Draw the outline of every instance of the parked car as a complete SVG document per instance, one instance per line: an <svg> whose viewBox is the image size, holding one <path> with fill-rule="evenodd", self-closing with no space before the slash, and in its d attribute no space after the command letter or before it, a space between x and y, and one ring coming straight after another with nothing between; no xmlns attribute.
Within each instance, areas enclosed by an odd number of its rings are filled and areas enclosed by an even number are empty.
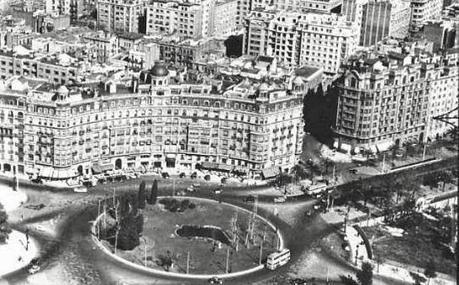
<svg viewBox="0 0 459 285"><path fill-rule="evenodd" d="M170 175L166 172L164 172L161 174L164 179L166 179L170 177Z"/></svg>
<svg viewBox="0 0 459 285"><path fill-rule="evenodd" d="M73 191L79 193L86 193L88 190L86 186L78 186L74 188Z"/></svg>
<svg viewBox="0 0 459 285"><path fill-rule="evenodd" d="M221 189L223 188L218 188L214 190L214 193L217 194L221 194L223 190Z"/></svg>
<svg viewBox="0 0 459 285"><path fill-rule="evenodd" d="M40 270L39 259L37 258L33 259L32 258L31 263L30 261L27 271L28 269L29 274L34 274Z"/></svg>
<svg viewBox="0 0 459 285"><path fill-rule="evenodd" d="M35 178L30 181L36 184L43 184L43 182L41 178Z"/></svg>
<svg viewBox="0 0 459 285"><path fill-rule="evenodd" d="M290 284L293 285L306 285L308 284L306 280L298 278L297 278L290 280Z"/></svg>
<svg viewBox="0 0 459 285"><path fill-rule="evenodd" d="M274 202L277 203L284 203L286 201L286 197L285 196L282 196L274 198Z"/></svg>
<svg viewBox="0 0 459 285"><path fill-rule="evenodd" d="M255 197L251 195L247 196L246 196L243 201L247 203L254 203L255 201Z"/></svg>
<svg viewBox="0 0 459 285"><path fill-rule="evenodd" d="M187 191L192 192L196 191L196 190L192 185L188 187L187 190Z"/></svg>
<svg viewBox="0 0 459 285"><path fill-rule="evenodd" d="M210 278L208 281L210 284L223 284L223 280L221 278L215 277Z"/></svg>
<svg viewBox="0 0 459 285"><path fill-rule="evenodd" d="M193 172L190 177L192 178L190 179L196 179L197 177L197 172Z"/></svg>
<svg viewBox="0 0 459 285"><path fill-rule="evenodd" d="M200 188L200 184L198 183L194 183L190 186L193 186L195 188Z"/></svg>
<svg viewBox="0 0 459 285"><path fill-rule="evenodd" d="M186 174L182 172L182 173L179 174L179 178L183 178L187 175Z"/></svg>

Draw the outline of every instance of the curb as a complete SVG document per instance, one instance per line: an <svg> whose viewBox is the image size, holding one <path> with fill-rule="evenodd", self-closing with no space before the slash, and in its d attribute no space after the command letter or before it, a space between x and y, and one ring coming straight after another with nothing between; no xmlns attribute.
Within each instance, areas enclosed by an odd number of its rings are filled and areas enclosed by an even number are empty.
<svg viewBox="0 0 459 285"><path fill-rule="evenodd" d="M238 277L252 273L261 270L266 266L260 265L243 271L239 271L234 273L218 274L192 274L180 273L168 272L136 264L114 254L103 245L97 238L97 234L96 226L104 214L100 214L93 223L91 230L91 236L96 245L105 253L119 262L123 264L144 272L158 275L166 277L185 278L201 280L205 279L209 279L215 277L228 279ZM259 218L272 227L272 229L276 230L276 227L269 221L263 217L258 214L255 215ZM279 238L279 243L281 249L284 245L284 240L282 234L277 230L277 234ZM224 202L220 203L237 208L249 213L253 213L252 212L241 207L231 204ZM218 203L219 202L211 199L202 198L188 197L192 199L209 201ZM160 198L178 198L173 196L161 196Z"/></svg>

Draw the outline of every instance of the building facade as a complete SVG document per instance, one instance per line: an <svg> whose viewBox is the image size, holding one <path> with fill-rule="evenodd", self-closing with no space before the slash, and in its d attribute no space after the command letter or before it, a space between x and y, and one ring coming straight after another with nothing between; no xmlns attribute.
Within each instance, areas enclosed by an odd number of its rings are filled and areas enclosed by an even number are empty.
<svg viewBox="0 0 459 285"><path fill-rule="evenodd" d="M46 80L53 84L69 84L73 78L74 79L77 74L79 69L79 65L75 63L70 63L63 65L57 57L53 56L43 57L37 58L31 55L19 55L9 51L7 52L0 52L0 79L7 79L13 76L28 76Z"/></svg>
<svg viewBox="0 0 459 285"><path fill-rule="evenodd" d="M378 1L372 0L363 5L359 44L361 46L370 46L374 45L386 37L391 37L399 39L405 38L408 34L410 14L410 6L409 2L403 1Z"/></svg>
<svg viewBox="0 0 459 285"><path fill-rule="evenodd" d="M110 32L123 33L135 33L139 32L139 19L144 16L144 1L140 0L132 0L128 1L120 0L97 0L96 4L97 10L97 26L101 29L105 29Z"/></svg>
<svg viewBox="0 0 459 285"><path fill-rule="evenodd" d="M340 63L353 53L357 45L358 31L355 26L346 21L344 17L334 14L300 13L281 11L263 11L255 10L246 19L244 39L243 42L243 53L250 55L264 55L276 57L279 62L289 66L299 66L308 65L322 68L326 74L336 74L340 68Z"/></svg>
<svg viewBox="0 0 459 285"><path fill-rule="evenodd" d="M172 82L168 70L162 66L156 65L149 71L142 72L139 78L134 78L128 85L120 85L108 80L104 88L82 97L82 91L69 90L63 86L56 88L39 88L29 89L17 88L15 80L0 92L0 121L2 125L0 136L0 170L9 171L17 166L18 172L33 173L38 171L42 177L52 173L52 178L63 179L70 175L92 173L91 167L96 163L110 164L116 168L162 168L183 167L192 169L198 166L226 171L237 171L253 177L268 169L288 170L296 164L302 151L303 126L302 111L302 95L295 86L289 91L271 87L266 83L255 85L246 79L227 89L216 89L211 85Z"/></svg>
<svg viewBox="0 0 459 285"><path fill-rule="evenodd" d="M417 31L429 20L439 20L441 16L443 4L443 0L411 0L411 8L410 31Z"/></svg>
<svg viewBox="0 0 459 285"><path fill-rule="evenodd" d="M146 10L146 31L147 35L167 35L174 34L181 37L192 38L200 38L209 35L209 16L211 1L209 0L205 0L200 3L182 2L172 2L154 1L148 4Z"/></svg>
<svg viewBox="0 0 459 285"><path fill-rule="evenodd" d="M458 68L457 61L451 61L442 56L434 56L430 58L398 54L389 52L384 59L372 58L356 58L347 65L341 81L338 85L339 91L339 98L337 111L336 128L337 141L335 146L348 151L352 150L357 151L364 149L374 152L385 150L394 144L400 145L406 142L424 142L446 132L449 128L448 124L432 119L438 115L443 114L457 106L458 102Z"/></svg>

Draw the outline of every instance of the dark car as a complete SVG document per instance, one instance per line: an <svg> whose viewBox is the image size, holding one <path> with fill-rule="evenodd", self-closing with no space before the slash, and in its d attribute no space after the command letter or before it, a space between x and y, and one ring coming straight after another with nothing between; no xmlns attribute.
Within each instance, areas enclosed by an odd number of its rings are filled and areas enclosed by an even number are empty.
<svg viewBox="0 0 459 285"><path fill-rule="evenodd" d="M207 281L211 284L223 284L223 283L222 279L221 279L217 277L213 277L211 278Z"/></svg>
<svg viewBox="0 0 459 285"><path fill-rule="evenodd" d="M182 172L182 173L179 174L179 178L183 178L187 175L186 174Z"/></svg>
<svg viewBox="0 0 459 285"><path fill-rule="evenodd" d="M164 179L166 179L170 177L170 175L166 172L164 172L161 174Z"/></svg>
<svg viewBox="0 0 459 285"><path fill-rule="evenodd" d="M190 179L196 179L197 177L197 173L195 172L193 172L190 177L192 178Z"/></svg>
<svg viewBox="0 0 459 285"><path fill-rule="evenodd" d="M248 203L252 203L255 202L255 197L251 195L249 195L248 197L247 195L244 199L244 202Z"/></svg>
<svg viewBox="0 0 459 285"><path fill-rule="evenodd" d="M309 283L305 282L307 281L299 278L295 278L297 279L290 280L290 284L295 285L306 285Z"/></svg>
<svg viewBox="0 0 459 285"><path fill-rule="evenodd" d="M38 184L43 184L43 183L42 179L38 178L34 178L36 179L32 179L31 182Z"/></svg>

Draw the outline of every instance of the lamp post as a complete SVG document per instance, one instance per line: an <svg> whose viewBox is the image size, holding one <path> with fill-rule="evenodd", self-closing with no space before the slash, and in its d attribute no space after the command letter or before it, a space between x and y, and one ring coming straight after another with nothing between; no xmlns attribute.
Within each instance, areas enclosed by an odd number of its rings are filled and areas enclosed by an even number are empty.
<svg viewBox="0 0 459 285"><path fill-rule="evenodd" d="M147 267L147 242L145 237L143 237L144 243L144 266Z"/></svg>

